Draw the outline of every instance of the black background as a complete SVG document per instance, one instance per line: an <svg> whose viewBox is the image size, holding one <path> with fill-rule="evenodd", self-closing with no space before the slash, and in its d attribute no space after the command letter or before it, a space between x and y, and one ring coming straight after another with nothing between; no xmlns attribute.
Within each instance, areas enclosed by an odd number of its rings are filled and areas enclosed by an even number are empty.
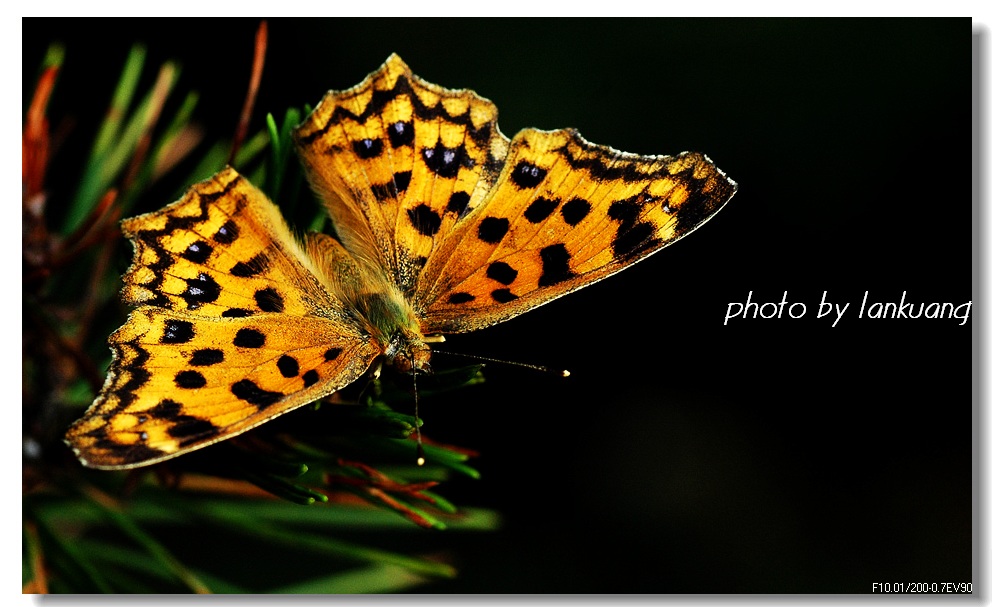
<svg viewBox="0 0 992 607"><path fill-rule="evenodd" d="M972 300L971 20L804 20L514 19L442 20L270 19L269 52L252 130L261 127L263 114L316 103L327 89L351 87L396 51L423 79L453 88L472 88L498 105L502 131L510 136L522 127L576 127L591 141L642 155L705 151L740 187L734 200L697 233L620 274L492 329L449 339L449 350L570 368L568 380L511 368L489 367L487 385L421 405L427 433L435 439L479 449L482 481L454 481L441 492L459 504L497 508L505 519L497 533L419 533L412 541L454 554L461 576L424 587L429 592L607 593L732 592L869 593L873 582L967 582L972 574L972 321L856 318L864 291L875 301L953 302ZM50 114L76 114L80 141L102 113L132 41L147 43L150 67L175 57L184 65L179 87L202 93L197 117L214 139L233 132L249 76L256 20L118 20L23 21L25 96L46 45L55 38L66 43L67 57ZM751 290L757 302L805 302L806 318L723 321L729 302L742 302ZM814 316L824 290L830 302L852 303L837 327ZM143 201L149 211L170 200Z"/></svg>

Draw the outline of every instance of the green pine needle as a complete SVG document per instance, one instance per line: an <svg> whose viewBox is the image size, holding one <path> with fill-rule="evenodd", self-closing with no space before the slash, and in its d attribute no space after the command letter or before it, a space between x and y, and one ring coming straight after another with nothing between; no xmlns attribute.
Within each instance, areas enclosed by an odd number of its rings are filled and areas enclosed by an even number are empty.
<svg viewBox="0 0 992 607"><path fill-rule="evenodd" d="M280 529L256 520L247 522L242 516L201 504L197 514L217 523L276 543L290 546L297 550L306 550L345 559L353 562L390 564L399 566L414 572L432 576L453 577L456 572L451 566L444 564L353 544L342 540L319 537L311 534L303 535Z"/></svg>
<svg viewBox="0 0 992 607"><path fill-rule="evenodd" d="M178 559L171 554L164 546L143 530L129 517L123 512L105 503L93 490L87 493L91 499L91 503L113 524L140 546L156 561L168 571L175 575L186 587L198 594L208 594L212 591L190 570Z"/></svg>

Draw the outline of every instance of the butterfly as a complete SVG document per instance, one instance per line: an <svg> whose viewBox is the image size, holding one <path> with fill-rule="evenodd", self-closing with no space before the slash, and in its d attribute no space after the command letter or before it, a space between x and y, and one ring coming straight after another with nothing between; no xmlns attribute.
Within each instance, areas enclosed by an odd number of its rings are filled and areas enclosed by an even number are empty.
<svg viewBox="0 0 992 607"><path fill-rule="evenodd" d="M322 199L339 238L312 232L297 240L272 201L231 167L223 170L161 210L122 221L122 231L134 244L133 262L123 278L122 300L137 307L108 340L114 355L103 388L83 417L70 427L65 439L85 466L123 470L155 463L225 440L350 385L383 361L402 372L429 372L432 343L447 334L471 331L500 323L624 269L690 233L714 215L734 194L737 186L702 153L642 157L589 143L576 130L521 130L511 141L498 130L496 106L470 90L451 90L420 80L396 54L351 90L329 92L293 134L311 186Z"/></svg>

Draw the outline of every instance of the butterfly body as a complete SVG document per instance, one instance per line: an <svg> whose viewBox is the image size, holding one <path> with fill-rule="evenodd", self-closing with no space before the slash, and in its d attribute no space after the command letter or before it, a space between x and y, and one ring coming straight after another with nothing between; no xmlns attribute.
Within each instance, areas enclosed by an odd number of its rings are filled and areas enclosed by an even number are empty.
<svg viewBox="0 0 992 607"><path fill-rule="evenodd" d="M323 274L331 278L323 285L335 298L342 302L345 311L354 320L357 327L372 341L380 345L383 358L402 372L418 371L429 372L430 349L420 328L419 315L408 298L384 275L379 267L362 263L356 259L334 239L322 234L313 234L308 237L317 241L308 254L315 260L323 260L326 265ZM335 251L332 257L321 256L328 251Z"/></svg>
<svg viewBox="0 0 992 607"><path fill-rule="evenodd" d="M510 140L498 130L495 105L469 90L449 90L420 80L396 55L353 89L330 92L295 132L299 155L313 189L323 200L339 239L321 233L294 238L275 204L230 167L190 189L183 198L158 211L124 221L121 227L135 245L134 262L124 277L123 300L138 307L109 341L114 355L104 387L86 414L70 428L66 439L86 466L126 469L154 463L236 435L281 414L328 395L355 381L383 359L405 373L429 371L430 343L440 335L480 329L511 318L624 269L691 232L717 212L735 192L737 186L700 153L644 157L589 143L573 130L523 130Z"/></svg>

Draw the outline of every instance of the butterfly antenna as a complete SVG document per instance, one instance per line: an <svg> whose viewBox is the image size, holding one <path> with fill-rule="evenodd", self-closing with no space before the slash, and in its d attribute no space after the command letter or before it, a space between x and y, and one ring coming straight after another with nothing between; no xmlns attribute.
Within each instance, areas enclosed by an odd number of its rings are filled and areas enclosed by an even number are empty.
<svg viewBox="0 0 992 607"><path fill-rule="evenodd" d="M525 368L541 372L548 373L562 377L570 377L570 372L565 369L555 369L545 366L531 364L527 363L497 359L481 356L432 349L432 352L442 354L475 360Z"/></svg>
<svg viewBox="0 0 992 607"><path fill-rule="evenodd" d="M420 427L419 408L419 400L416 383L416 367L413 370L413 388L414 404L415 426L417 449L417 465L422 467L425 463L425 455L422 442L422 436Z"/></svg>

